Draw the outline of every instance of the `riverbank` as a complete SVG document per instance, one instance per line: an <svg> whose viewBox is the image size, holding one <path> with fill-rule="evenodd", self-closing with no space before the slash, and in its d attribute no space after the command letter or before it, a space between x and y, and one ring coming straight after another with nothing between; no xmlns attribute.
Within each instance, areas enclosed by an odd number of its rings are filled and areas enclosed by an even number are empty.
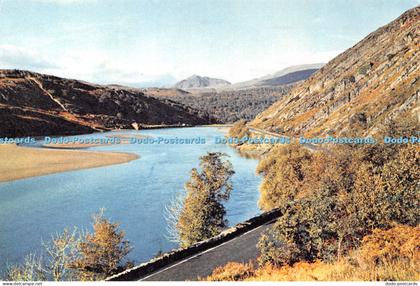
<svg viewBox="0 0 420 286"><path fill-rule="evenodd" d="M130 141L132 138L143 139L151 136L146 136L139 134L116 134L114 135L110 135L106 136L106 138L113 139L118 139L117 141L113 140L107 141L103 141L106 143L89 143L91 142L85 143L74 142L62 143L50 143L42 145L42 147L46 148L61 149L69 149L73 150L80 149L88 149L86 148L105 146L120 144L130 144Z"/></svg>
<svg viewBox="0 0 420 286"><path fill-rule="evenodd" d="M26 178L68 171L92 168L125 163L139 158L136 154L113 152L102 152L71 150L56 150L44 148L36 148L20 147L13 144L2 144L0 147L0 158L2 158L2 164L0 164L0 182L6 182Z"/></svg>

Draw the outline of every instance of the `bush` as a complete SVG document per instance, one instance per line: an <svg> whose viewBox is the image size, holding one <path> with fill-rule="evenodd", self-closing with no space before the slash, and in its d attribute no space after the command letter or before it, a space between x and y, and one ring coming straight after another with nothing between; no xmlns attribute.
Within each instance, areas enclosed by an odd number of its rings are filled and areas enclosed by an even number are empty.
<svg viewBox="0 0 420 286"><path fill-rule="evenodd" d="M363 65L359 68L358 73L362 75L366 75L370 70L372 66L372 64L371 63L367 63Z"/></svg>
<svg viewBox="0 0 420 286"><path fill-rule="evenodd" d="M122 262L126 255L130 252L131 248L128 241L124 239L125 233L119 230L119 225L116 223L112 223L103 216L103 210L93 216L93 222L94 234L87 233L84 239L78 245L79 257L71 263L69 267L76 270L80 273L80 280L101 280L123 269Z"/></svg>
<svg viewBox="0 0 420 286"><path fill-rule="evenodd" d="M364 237L360 248L353 251L347 256L333 262L329 263L319 260L312 262L303 261L294 263L293 265L276 265L269 263L264 264L257 269L252 268L248 269L246 264L230 263L223 267L217 268L207 279L211 281L240 281L244 280L249 281L418 281L420 277L420 231L419 227L414 227L398 225L388 230L374 229L371 235Z"/></svg>
<svg viewBox="0 0 420 286"><path fill-rule="evenodd" d="M375 229L372 234L363 238L362 245L359 251L358 259L364 264L377 266L381 264L383 265L393 263L397 261L405 261L409 263L413 263L420 264L420 226L414 227L399 225L387 230Z"/></svg>
<svg viewBox="0 0 420 286"><path fill-rule="evenodd" d="M127 264L124 267L121 263L130 250L129 242L124 240L124 232L118 231L118 224L111 223L103 217L103 211L94 216L94 234L87 233L84 237L76 228L72 231L65 229L63 233L53 236L49 242L43 244L43 250L40 255L32 254L26 256L23 264L19 265L14 265L9 268L6 274L5 280L16 281L63 281L86 280L98 280L103 279L117 271L122 271Z"/></svg>
<svg viewBox="0 0 420 286"><path fill-rule="evenodd" d="M240 120L233 124L233 125L229 130L228 136L231 138L239 140L250 136L249 128L245 125L248 123L244 120ZM236 144L239 145L241 144Z"/></svg>
<svg viewBox="0 0 420 286"><path fill-rule="evenodd" d="M260 192L261 194L259 202L260 208L266 211L275 208L283 208L288 202L293 201L298 194L303 190L302 185L306 176L306 166L312 158L312 154L305 149L301 148L297 145L287 145L285 146L278 146L274 147L270 154L261 160L257 168L257 173L264 176L262 184L260 186Z"/></svg>
<svg viewBox="0 0 420 286"><path fill-rule="evenodd" d="M42 259L33 254L29 254L29 255L25 257L23 265L16 265L10 266L7 270L5 278L6 281L42 281L47 279L45 273Z"/></svg>
<svg viewBox="0 0 420 286"><path fill-rule="evenodd" d="M251 262L245 264L241 263L233 262L229 262L224 266L216 268L212 273L212 274L205 279L207 281L240 281L252 276L254 273L254 268Z"/></svg>
<svg viewBox="0 0 420 286"><path fill-rule="evenodd" d="M298 261L333 261L359 247L363 237L370 234L372 229L379 228L387 229L396 223L413 226L419 224L418 204L419 200L420 162L420 152L416 146L408 145L397 150L382 163L370 162L365 152L371 149L364 147L351 153L344 146L331 149L331 153L309 154L292 146L273 153L262 161L259 167L265 176L260 190L263 209L279 207L283 210L283 214L272 228L261 239L259 245L260 253L260 263L279 265L292 264Z"/></svg>
<svg viewBox="0 0 420 286"><path fill-rule="evenodd" d="M299 260L299 256L300 252L294 243L289 243L278 240L278 236L275 232L279 229L275 228L263 234L258 242L257 246L261 254L258 258L258 262L260 266L267 265L282 266L280 265L292 264Z"/></svg>

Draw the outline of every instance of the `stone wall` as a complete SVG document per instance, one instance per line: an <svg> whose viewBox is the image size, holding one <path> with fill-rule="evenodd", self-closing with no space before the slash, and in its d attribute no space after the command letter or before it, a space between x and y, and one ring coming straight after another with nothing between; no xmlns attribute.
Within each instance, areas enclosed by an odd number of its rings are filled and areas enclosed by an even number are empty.
<svg viewBox="0 0 420 286"><path fill-rule="evenodd" d="M180 248L166 253L161 256L117 274L106 279L108 281L134 281L146 276L171 264L212 248L241 235L279 217L281 212L277 209L276 209L263 213L246 221L224 231L220 234L212 238L197 243L187 248Z"/></svg>

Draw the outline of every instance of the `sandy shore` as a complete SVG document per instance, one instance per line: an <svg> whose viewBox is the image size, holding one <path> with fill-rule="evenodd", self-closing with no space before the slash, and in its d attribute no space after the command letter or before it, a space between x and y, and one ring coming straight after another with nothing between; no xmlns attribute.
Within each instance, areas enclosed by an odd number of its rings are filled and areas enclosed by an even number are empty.
<svg viewBox="0 0 420 286"><path fill-rule="evenodd" d="M43 147L47 148L62 149L86 149L92 147L97 147L113 145L125 144L129 144L129 140L126 140L124 139L118 144L93 144L71 143L60 144L56 143L51 143L43 145Z"/></svg>
<svg viewBox="0 0 420 286"><path fill-rule="evenodd" d="M124 163L137 159L139 157L135 154L112 152L101 152L70 150L59 150L36 148L19 147L13 144L0 144L0 156L1 160L0 169L0 182L10 181L14 180L43 175L67 171L91 168Z"/></svg>
<svg viewBox="0 0 420 286"><path fill-rule="evenodd" d="M130 139L133 138L141 139L149 137L151 136L149 136L138 134L117 134L113 135L109 135L105 137L110 138L116 138L120 139L120 143L111 143L95 144L91 143L87 144L73 142L69 143L51 143L43 145L43 146L48 148L65 149L84 149L92 147L106 146L109 145L130 144Z"/></svg>

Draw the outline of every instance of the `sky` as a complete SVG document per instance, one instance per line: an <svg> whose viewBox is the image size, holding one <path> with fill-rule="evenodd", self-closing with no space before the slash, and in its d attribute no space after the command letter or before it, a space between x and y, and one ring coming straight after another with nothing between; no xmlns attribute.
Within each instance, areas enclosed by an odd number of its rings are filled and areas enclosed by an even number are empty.
<svg viewBox="0 0 420 286"><path fill-rule="evenodd" d="M16 68L106 84L116 83L137 86L161 86L168 85L194 74L226 79L232 82L239 82L266 75L294 65L327 62L337 55L355 44L371 32L393 20L405 11L420 4L419 0L178 0L0 0L0 68Z"/></svg>

